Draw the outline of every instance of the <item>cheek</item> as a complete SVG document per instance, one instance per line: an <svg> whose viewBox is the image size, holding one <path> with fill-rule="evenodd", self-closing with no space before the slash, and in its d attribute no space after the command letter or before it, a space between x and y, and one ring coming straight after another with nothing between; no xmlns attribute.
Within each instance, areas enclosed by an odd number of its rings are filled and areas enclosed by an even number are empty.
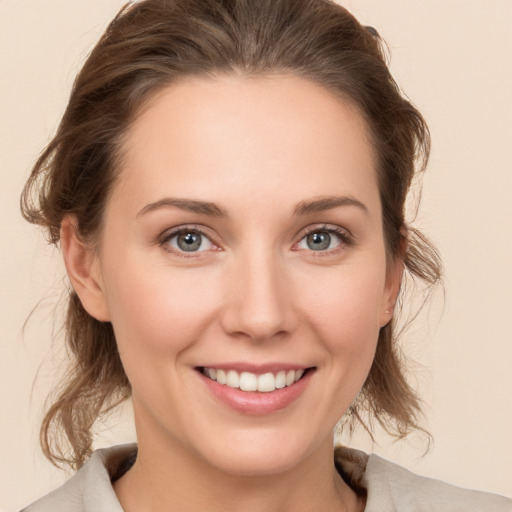
<svg viewBox="0 0 512 512"><path fill-rule="evenodd" d="M147 357L153 354L158 357L164 352L176 353L186 348L199 334L215 315L218 302L214 294L216 279L215 273L192 269L177 271L171 268L151 267L140 262L127 260L122 266L111 270L107 288L110 292L107 299L115 332L121 352L135 352L138 346L142 353L142 357Z"/></svg>
<svg viewBox="0 0 512 512"><path fill-rule="evenodd" d="M318 321L325 322L338 321L345 325L350 325L356 328L364 328L373 324L378 326L379 316L382 304L385 282L385 272L368 266L359 271L354 268L344 268L339 270L332 270L324 276L311 274L311 277L303 276L302 283L298 283L299 294L306 300L309 307Z"/></svg>
<svg viewBox="0 0 512 512"><path fill-rule="evenodd" d="M325 417L329 418L325 423L329 429L342 417L363 387L373 362L380 329L379 325L380 313L385 282L385 266L380 261L371 266L365 263L342 266L301 273L301 279L296 281L293 292L297 298L299 311L301 312L303 332L307 340L315 340L311 344L318 355L320 375L323 380L321 396L315 398L315 408L319 411L325 411Z"/></svg>
<svg viewBox="0 0 512 512"><path fill-rule="evenodd" d="M315 330L316 337L326 345L333 358L339 357L348 364L362 365L366 368L371 363L380 331L380 323L385 277L385 271L377 267L366 266L360 270L354 268L342 268L337 272L330 271L327 279L313 279L305 286L301 285L301 291L297 293L303 297L302 311L308 316L308 322Z"/></svg>

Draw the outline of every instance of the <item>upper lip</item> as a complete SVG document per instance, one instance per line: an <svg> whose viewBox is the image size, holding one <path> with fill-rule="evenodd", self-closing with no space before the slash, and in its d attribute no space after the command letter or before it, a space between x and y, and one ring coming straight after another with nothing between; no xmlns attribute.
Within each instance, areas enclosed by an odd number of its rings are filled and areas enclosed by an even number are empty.
<svg viewBox="0 0 512 512"><path fill-rule="evenodd" d="M234 370L239 373L244 372L248 372L256 374L275 373L280 371L297 370L304 370L313 367L309 365L277 362L272 362L260 364L257 364L245 362L234 362L230 363L210 363L198 366L198 368L203 368L218 369L226 371L229 370Z"/></svg>

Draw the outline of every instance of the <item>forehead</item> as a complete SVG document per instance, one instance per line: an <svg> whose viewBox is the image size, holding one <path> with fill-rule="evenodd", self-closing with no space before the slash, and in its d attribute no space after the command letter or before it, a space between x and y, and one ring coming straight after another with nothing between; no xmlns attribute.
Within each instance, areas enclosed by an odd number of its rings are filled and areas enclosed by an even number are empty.
<svg viewBox="0 0 512 512"><path fill-rule="evenodd" d="M136 191L141 201L150 201L165 193L202 199L233 200L232 196L254 198L259 195L276 197L279 192L282 201L292 194L314 196L329 193L350 194L375 199L376 187L374 155L365 121L356 108L349 102L336 97L320 86L302 78L286 75L251 78L230 75L211 78L188 78L161 90L148 101L125 136L122 149L123 163L117 188L125 193Z"/></svg>

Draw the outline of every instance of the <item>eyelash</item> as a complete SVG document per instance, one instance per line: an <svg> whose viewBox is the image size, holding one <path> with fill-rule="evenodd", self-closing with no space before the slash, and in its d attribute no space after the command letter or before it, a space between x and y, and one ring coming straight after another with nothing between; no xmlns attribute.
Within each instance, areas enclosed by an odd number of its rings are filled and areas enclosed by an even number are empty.
<svg viewBox="0 0 512 512"><path fill-rule="evenodd" d="M355 243L354 237L352 235L349 231L338 226L334 225L323 224L323 225L312 226L305 229L299 236L299 243L308 236L314 233L326 233L330 235L334 234L339 240L339 246L332 249L317 251L312 250L306 251L314 257L321 257L328 256L341 251L345 248L352 247Z"/></svg>
<svg viewBox="0 0 512 512"><path fill-rule="evenodd" d="M299 240L293 245L295 246L308 236L314 233L326 233L330 235L334 234L339 239L340 245L332 249L317 251L312 250L306 251L311 253L315 257L327 256L340 251L355 244L354 238L349 231L338 226L323 224L309 227L302 231L299 236ZM198 234L208 239L212 245L218 248L219 246L201 227L193 225L186 225L165 232L159 236L158 241L159 245L167 251L184 258L193 258L206 251L192 251L188 254L184 251L180 251L170 247L169 242L173 238L182 234L193 232Z"/></svg>

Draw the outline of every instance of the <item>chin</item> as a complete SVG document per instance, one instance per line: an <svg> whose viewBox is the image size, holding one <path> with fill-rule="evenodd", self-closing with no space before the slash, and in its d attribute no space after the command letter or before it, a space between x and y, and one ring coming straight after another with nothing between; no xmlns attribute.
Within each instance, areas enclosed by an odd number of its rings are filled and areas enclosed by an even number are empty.
<svg viewBox="0 0 512 512"><path fill-rule="evenodd" d="M237 440L232 439L223 443L216 442L208 447L207 456L209 463L224 473L240 476L267 476L285 473L290 471L298 466L320 447L305 439L298 438L289 433L285 435L274 435L278 432L265 432L262 436L255 433L251 436L245 436L241 439ZM332 435L325 441L328 446L332 448Z"/></svg>

